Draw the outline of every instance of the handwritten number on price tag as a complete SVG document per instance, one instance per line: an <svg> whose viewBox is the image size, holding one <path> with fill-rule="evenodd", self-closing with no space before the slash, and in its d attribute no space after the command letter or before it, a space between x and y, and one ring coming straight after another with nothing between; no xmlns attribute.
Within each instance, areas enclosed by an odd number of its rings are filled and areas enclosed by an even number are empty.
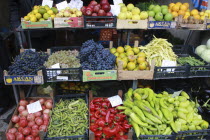
<svg viewBox="0 0 210 140"><path fill-rule="evenodd" d="M112 106L113 107L123 104L121 97L118 95L114 96L107 99L110 101L110 102Z"/></svg>
<svg viewBox="0 0 210 140"><path fill-rule="evenodd" d="M28 105L27 104L27 108L29 115L31 113L35 113L42 110L42 108L40 102L41 101L37 101L33 103L32 103Z"/></svg>

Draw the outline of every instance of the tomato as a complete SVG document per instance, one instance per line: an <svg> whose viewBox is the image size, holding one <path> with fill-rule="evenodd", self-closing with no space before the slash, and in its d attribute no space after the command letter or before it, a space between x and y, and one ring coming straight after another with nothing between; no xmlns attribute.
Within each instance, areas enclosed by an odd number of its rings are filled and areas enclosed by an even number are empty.
<svg viewBox="0 0 210 140"><path fill-rule="evenodd" d="M97 125L103 127L105 126L105 120L101 119L98 119L96 122Z"/></svg>
<svg viewBox="0 0 210 140"><path fill-rule="evenodd" d="M98 137L102 137L102 131L98 131L94 132L95 136Z"/></svg>

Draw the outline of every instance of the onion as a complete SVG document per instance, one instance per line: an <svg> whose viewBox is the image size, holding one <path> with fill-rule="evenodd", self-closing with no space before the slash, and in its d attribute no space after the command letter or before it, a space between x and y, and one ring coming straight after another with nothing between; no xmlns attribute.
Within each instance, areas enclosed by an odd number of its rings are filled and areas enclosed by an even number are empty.
<svg viewBox="0 0 210 140"><path fill-rule="evenodd" d="M15 128L12 128L8 130L8 133L16 134L15 133L19 131Z"/></svg>
<svg viewBox="0 0 210 140"><path fill-rule="evenodd" d="M20 114L21 116L25 116L25 117L28 115L28 111L26 110L22 111Z"/></svg>
<svg viewBox="0 0 210 140"><path fill-rule="evenodd" d="M24 127L26 127L28 124L27 120L20 120L19 125L19 126Z"/></svg>
<svg viewBox="0 0 210 140"><path fill-rule="evenodd" d="M41 125L39 128L40 131L42 131L46 132L47 128L47 126L45 125Z"/></svg>
<svg viewBox="0 0 210 140"><path fill-rule="evenodd" d="M43 105L45 101L45 99L44 98L40 98L39 100L41 105Z"/></svg>
<svg viewBox="0 0 210 140"><path fill-rule="evenodd" d="M104 4L103 3L102 8L105 12L109 12L111 8L110 5L111 4Z"/></svg>
<svg viewBox="0 0 210 140"><path fill-rule="evenodd" d="M19 106L18 109L19 112L21 112L25 110L26 108L23 106Z"/></svg>
<svg viewBox="0 0 210 140"><path fill-rule="evenodd" d="M47 109L52 109L52 103L50 102L46 102L45 105ZM86 10L86 12L87 12L87 11ZM91 14L92 14L92 13L91 12Z"/></svg>
<svg viewBox="0 0 210 140"><path fill-rule="evenodd" d="M38 136L39 132L39 130L37 129L32 129L31 134L31 135L35 137Z"/></svg>
<svg viewBox="0 0 210 140"><path fill-rule="evenodd" d="M26 137L25 140L35 140L33 136L31 135L30 135Z"/></svg>
<svg viewBox="0 0 210 140"><path fill-rule="evenodd" d="M49 114L50 112L50 110L49 109L45 109L43 112L43 114Z"/></svg>
<svg viewBox="0 0 210 140"><path fill-rule="evenodd" d="M11 133L7 133L6 136L7 140L15 140L15 135Z"/></svg>
<svg viewBox="0 0 210 140"><path fill-rule="evenodd" d="M31 132L31 128L29 127L27 127L22 130L22 134L26 136L30 134Z"/></svg>
<svg viewBox="0 0 210 140"><path fill-rule="evenodd" d="M19 127L18 130L18 132L22 133L23 127Z"/></svg>
<svg viewBox="0 0 210 140"><path fill-rule="evenodd" d="M49 115L47 114L43 114L43 119L44 121L48 121L49 119Z"/></svg>
<svg viewBox="0 0 210 140"><path fill-rule="evenodd" d="M14 115L11 120L12 120L13 123L18 123L20 119L17 115Z"/></svg>
<svg viewBox="0 0 210 140"><path fill-rule="evenodd" d="M36 140L40 140L40 137L39 136L34 139Z"/></svg>
<svg viewBox="0 0 210 140"><path fill-rule="evenodd" d="M19 132L15 134L16 138L16 140L24 140L25 139L23 134Z"/></svg>
<svg viewBox="0 0 210 140"><path fill-rule="evenodd" d="M32 129L38 129L40 127L38 125L34 124L32 127Z"/></svg>
<svg viewBox="0 0 210 140"><path fill-rule="evenodd" d="M35 121L30 121L29 123L28 121L28 126L31 127L35 125Z"/></svg>
<svg viewBox="0 0 210 140"><path fill-rule="evenodd" d="M34 121L35 117L35 114L31 113L27 116L27 120L30 121Z"/></svg>
<svg viewBox="0 0 210 140"><path fill-rule="evenodd" d="M38 116L35 120L35 123L39 126L43 124L43 120L39 117Z"/></svg>
<svg viewBox="0 0 210 140"><path fill-rule="evenodd" d="M112 16L114 15L110 12L106 13L106 16Z"/></svg>
<svg viewBox="0 0 210 140"><path fill-rule="evenodd" d="M43 114L40 112L41 111L34 113L35 117L39 117Z"/></svg>
<svg viewBox="0 0 210 140"><path fill-rule="evenodd" d="M29 103L30 104L36 102L34 100L30 100Z"/></svg>
<svg viewBox="0 0 210 140"><path fill-rule="evenodd" d="M98 16L105 16L106 14L104 10L102 9L100 9L98 13Z"/></svg>
<svg viewBox="0 0 210 140"><path fill-rule="evenodd" d="M19 102L20 106L24 106L28 105L28 101L24 100L20 100L20 104Z"/></svg>

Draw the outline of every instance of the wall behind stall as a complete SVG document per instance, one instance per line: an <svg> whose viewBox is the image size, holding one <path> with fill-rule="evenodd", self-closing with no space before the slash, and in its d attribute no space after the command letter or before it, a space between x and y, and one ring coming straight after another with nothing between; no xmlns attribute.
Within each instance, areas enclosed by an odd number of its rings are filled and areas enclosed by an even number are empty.
<svg viewBox="0 0 210 140"><path fill-rule="evenodd" d="M9 24L8 20L9 22L8 18L9 20L9 14L8 10L9 12L8 8L9 10L8 6L9 0L0 0L0 28L7 28Z"/></svg>

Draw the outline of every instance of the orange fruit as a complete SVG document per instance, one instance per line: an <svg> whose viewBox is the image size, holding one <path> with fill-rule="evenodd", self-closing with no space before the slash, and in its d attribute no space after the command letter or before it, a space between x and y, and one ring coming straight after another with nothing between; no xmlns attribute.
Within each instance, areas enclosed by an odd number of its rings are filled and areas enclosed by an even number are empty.
<svg viewBox="0 0 210 140"><path fill-rule="evenodd" d="M201 19L200 15L194 15L194 17L193 15L194 19L200 20Z"/></svg>
<svg viewBox="0 0 210 140"><path fill-rule="evenodd" d="M146 70L147 66L147 63L145 62L143 62L139 64L139 70Z"/></svg>
<svg viewBox="0 0 210 140"><path fill-rule="evenodd" d="M191 12L191 14L192 16L200 14L199 13L197 9L193 9Z"/></svg>
<svg viewBox="0 0 210 140"><path fill-rule="evenodd" d="M176 5L181 6L183 4L181 2L177 2Z"/></svg>
<svg viewBox="0 0 210 140"><path fill-rule="evenodd" d="M178 16L178 13L174 11L173 10L172 14L174 18Z"/></svg>
<svg viewBox="0 0 210 140"><path fill-rule="evenodd" d="M141 56L137 58L137 62L140 63L145 62L145 57Z"/></svg>
<svg viewBox="0 0 210 140"><path fill-rule="evenodd" d="M169 9L173 9L172 8L175 4L174 3L170 3L169 5Z"/></svg>
<svg viewBox="0 0 210 140"><path fill-rule="evenodd" d="M180 10L187 11L188 7L187 9L186 5L181 5L180 8Z"/></svg>
<svg viewBox="0 0 210 140"><path fill-rule="evenodd" d="M179 10L178 15L180 15L184 16L185 15L185 11L181 10Z"/></svg>
<svg viewBox="0 0 210 140"><path fill-rule="evenodd" d="M179 10L179 6L178 5L174 5L172 8L172 11L174 11L178 12Z"/></svg>
<svg viewBox="0 0 210 140"><path fill-rule="evenodd" d="M173 11L170 9L168 9L168 12L171 13Z"/></svg>
<svg viewBox="0 0 210 140"><path fill-rule="evenodd" d="M187 8L188 10L189 6L189 3L183 3L183 6L184 4Z"/></svg>

